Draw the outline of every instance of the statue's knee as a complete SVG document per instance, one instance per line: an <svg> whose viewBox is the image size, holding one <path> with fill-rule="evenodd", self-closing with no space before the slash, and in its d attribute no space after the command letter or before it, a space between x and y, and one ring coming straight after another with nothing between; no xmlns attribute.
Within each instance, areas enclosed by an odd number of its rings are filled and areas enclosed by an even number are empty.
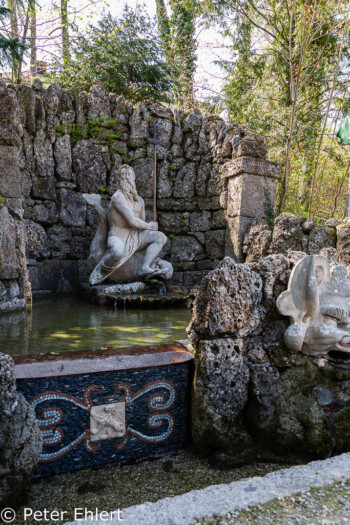
<svg viewBox="0 0 350 525"><path fill-rule="evenodd" d="M156 240L159 244L163 245L167 242L167 238L165 234L161 232L155 232L156 234Z"/></svg>
<svg viewBox="0 0 350 525"><path fill-rule="evenodd" d="M112 247L110 250L110 255L113 259L118 260L123 256L122 250L118 247Z"/></svg>

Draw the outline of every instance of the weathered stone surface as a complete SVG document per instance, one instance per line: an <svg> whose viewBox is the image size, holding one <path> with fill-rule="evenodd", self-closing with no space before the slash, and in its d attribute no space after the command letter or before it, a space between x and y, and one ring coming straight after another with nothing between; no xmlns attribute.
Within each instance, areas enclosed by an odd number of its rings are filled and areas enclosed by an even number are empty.
<svg viewBox="0 0 350 525"><path fill-rule="evenodd" d="M35 104L36 100L35 93L29 86L22 84L16 85L18 104L19 102L19 111L22 124L29 134L34 135L35 133Z"/></svg>
<svg viewBox="0 0 350 525"><path fill-rule="evenodd" d="M286 289L290 275L291 261L290 259L281 254L274 254L263 258L257 263L252 263L250 266L254 271L260 275L263 281L263 300L264 306L271 306L275 307L278 296Z"/></svg>
<svg viewBox="0 0 350 525"><path fill-rule="evenodd" d="M259 137L255 135L251 135L243 138L239 143L236 154L237 157L244 157L246 156L254 158L254 157L259 158L265 159L267 155L267 148L265 143L262 137Z"/></svg>
<svg viewBox="0 0 350 525"><path fill-rule="evenodd" d="M65 258L69 254L70 250L70 243L71 235L69 230L63 226L54 226L47 230L48 241L48 245L51 252L53 258L58 259Z"/></svg>
<svg viewBox="0 0 350 525"><path fill-rule="evenodd" d="M254 330L259 323L263 284L260 276L246 265L236 264L230 257L225 257L222 263L206 277L202 281L197 293L193 308L193 316L188 331L192 344L196 344L200 340L204 338L214 338L222 336L234 335L243 330L247 334Z"/></svg>
<svg viewBox="0 0 350 525"><path fill-rule="evenodd" d="M94 146L91 140L80 140L73 149L73 163L74 169L77 175L77 182L79 191L84 192L97 192L99 187L105 187L106 183L106 168L101 155L96 154Z"/></svg>
<svg viewBox="0 0 350 525"><path fill-rule="evenodd" d="M227 219L227 224L225 244L225 255L235 258L235 260L239 261L243 261L244 256L243 253L243 243L246 236L251 227L253 222L252 218L238 216L236 217Z"/></svg>
<svg viewBox="0 0 350 525"><path fill-rule="evenodd" d="M44 130L40 129L36 134L34 141L34 148L35 164L36 174L41 177L54 177L54 163L52 145Z"/></svg>
<svg viewBox="0 0 350 525"><path fill-rule="evenodd" d="M183 286L188 290L190 290L198 284L208 273L208 271L184 271L183 276Z"/></svg>
<svg viewBox="0 0 350 525"><path fill-rule="evenodd" d="M267 224L258 224L249 229L249 233L245 236L244 240L243 251L246 255L246 263L258 261L262 258L268 255L272 239L272 232Z"/></svg>
<svg viewBox="0 0 350 525"><path fill-rule="evenodd" d="M185 217L183 213L179 212L161 212L158 219L159 226L160 230L165 232L165 233L174 235L182 231L188 231L189 227L188 226L188 218Z"/></svg>
<svg viewBox="0 0 350 525"><path fill-rule="evenodd" d="M205 237L206 251L212 258L216 259L220 259L224 257L225 253L225 238L226 234L225 230L216 230L214 231L208 231L205 233Z"/></svg>
<svg viewBox="0 0 350 525"><path fill-rule="evenodd" d="M243 174L230 178L228 182L228 204L227 211L229 216L234 217L239 215L254 218L267 217L269 212L269 207L273 209L274 201L275 197L276 183L275 179L247 174Z"/></svg>
<svg viewBox="0 0 350 525"><path fill-rule="evenodd" d="M342 264L349 265L350 263L350 226L346 224L341 224L336 227L337 239L337 243L336 247L339 255L339 260Z"/></svg>
<svg viewBox="0 0 350 525"><path fill-rule="evenodd" d="M311 231L309 235L308 246L308 253L313 254L317 254L324 248L331 247L335 247L336 243L336 236L334 230L327 227L319 226L315 226Z"/></svg>
<svg viewBox="0 0 350 525"><path fill-rule="evenodd" d="M249 447L250 440L248 433L241 430L238 424L232 424L240 415L248 399L249 370L247 365L244 361L243 350L241 342L231 338L224 339L202 340L198 346L195 359L196 369L195 389L192 401L193 405L192 416L192 431L196 445L202 453L210 452L212 442L216 442L218 448L230 448L232 441L235 445L237 454L237 444L240 440L245 442L245 448ZM231 425L227 425L228 420Z"/></svg>
<svg viewBox="0 0 350 525"><path fill-rule="evenodd" d="M202 196L203 196L207 195L207 184L211 174L211 169L212 169L210 164L204 164L199 166L198 171L196 182L196 189L197 195Z"/></svg>
<svg viewBox="0 0 350 525"><path fill-rule="evenodd" d="M59 190L60 200L60 218L63 224L67 226L85 226L86 220L86 202L81 195L74 192L70 190L64 189Z"/></svg>
<svg viewBox="0 0 350 525"><path fill-rule="evenodd" d="M190 225L191 231L192 231L196 232L201 231L205 232L211 229L211 222L212 214L208 211L205 211L201 212L196 212L191 214L190 217Z"/></svg>
<svg viewBox="0 0 350 525"><path fill-rule="evenodd" d="M58 215L57 206L55 202L49 201L42 202L38 201L36 202L30 199L25 201L24 210L24 218L47 225L55 223L58 219Z"/></svg>
<svg viewBox="0 0 350 525"><path fill-rule="evenodd" d="M4 206L0 206L0 222L1 226L0 231L0 279L14 279L18 278L21 272L21 268L19 258L17 254L18 242L18 234L16 221L9 214L8 209Z"/></svg>
<svg viewBox="0 0 350 525"><path fill-rule="evenodd" d="M15 91L7 88L4 81L0 81L0 120L1 124L0 129L0 145L15 146L13 147L19 148L21 144L20 134L21 135L20 113L16 96Z"/></svg>
<svg viewBox="0 0 350 525"><path fill-rule="evenodd" d="M303 220L307 218L301 218L299 221L302 226L304 232L306 233L310 233L316 225L316 223L315 219L307 220Z"/></svg>
<svg viewBox="0 0 350 525"><path fill-rule="evenodd" d="M44 177L33 175L32 182L32 187L31 196L38 199L55 201L56 197L55 188L55 181L53 177Z"/></svg>
<svg viewBox="0 0 350 525"><path fill-rule="evenodd" d="M117 154L113 154L113 161L114 163L112 168L108 179L108 183L109 193L112 195L117 190L118 186L119 168L121 167L122 163L122 159L121 155Z"/></svg>
<svg viewBox="0 0 350 525"><path fill-rule="evenodd" d="M136 160L133 166L136 178L136 185L138 193L144 198L149 198L153 197L153 160L149 158Z"/></svg>
<svg viewBox="0 0 350 525"><path fill-rule="evenodd" d="M0 312L13 312L24 309L26 305L26 301L24 297L23 290L19 285L17 280L4 280L0 282Z"/></svg>
<svg viewBox="0 0 350 525"><path fill-rule="evenodd" d="M0 195L3 196L17 198L15 197L21 197L22 182L21 184L21 174L19 168L19 151L15 146L7 145L0 145Z"/></svg>
<svg viewBox="0 0 350 525"><path fill-rule="evenodd" d="M61 269L60 262L55 260L47 260L40 262L35 266L29 267L30 280L32 287L33 292L46 290L45 291L57 292L58 284L60 280L61 276Z"/></svg>
<svg viewBox="0 0 350 525"><path fill-rule="evenodd" d="M156 127L156 135L157 141L164 149L169 149L171 143L172 129L173 128L171 120L166 119L162 118L154 118L151 122L150 127L152 131L152 138L154 138L154 130Z"/></svg>
<svg viewBox="0 0 350 525"><path fill-rule="evenodd" d="M25 220L24 222L26 230L26 253L27 259L41 260L49 257L50 253L48 246L47 237L46 233L44 228L38 224L30 220Z"/></svg>
<svg viewBox="0 0 350 525"><path fill-rule="evenodd" d="M248 157L240 157L231 161L226 163L223 173L223 177L229 177L236 176L243 173L258 175L265 177L279 178L280 174L280 167L278 163L273 162L258 158L253 158L246 156Z"/></svg>
<svg viewBox="0 0 350 525"><path fill-rule="evenodd" d="M171 261L177 262L192 261L194 260L196 256L204 253L204 248L196 239L192 237L181 236L177 236L172 239L171 256Z"/></svg>
<svg viewBox="0 0 350 525"><path fill-rule="evenodd" d="M88 106L88 114L90 118L94 118L105 117L109 119L111 118L111 112L110 108L109 97L102 84L99 82L92 86L89 93Z"/></svg>
<svg viewBox="0 0 350 525"><path fill-rule="evenodd" d="M36 424L36 418L28 403L21 394L16 391L13 361L10 356L0 353L0 441L1 445L0 464L0 504L3 508L10 505L15 505L20 502L29 483L33 471L39 459L42 447L42 435Z"/></svg>
<svg viewBox="0 0 350 525"><path fill-rule="evenodd" d="M72 177L72 167L71 169L72 160L71 153L70 136L66 134L57 138L54 147L54 156L56 164L56 172L58 180L65 180L70 181Z"/></svg>
<svg viewBox="0 0 350 525"><path fill-rule="evenodd" d="M225 187L223 177L222 179L221 170L217 167L211 170L207 186L207 195L210 196L216 196L221 194Z"/></svg>
<svg viewBox="0 0 350 525"><path fill-rule="evenodd" d="M172 179L170 171L170 163L166 160L164 160L159 163L157 171L158 176L157 193L157 198L160 199L171 197L172 193Z"/></svg>
<svg viewBox="0 0 350 525"><path fill-rule="evenodd" d="M181 168L177 174L177 176L174 185L173 193L174 197L179 198L191 199L195 194L196 172L195 163L190 163Z"/></svg>
<svg viewBox="0 0 350 525"><path fill-rule="evenodd" d="M336 229L337 226L341 224L342 221L338 219L332 218L326 221L325 225L330 228Z"/></svg>
<svg viewBox="0 0 350 525"><path fill-rule="evenodd" d="M222 208L221 210L214 211L213 215L212 216L212 228L216 230L221 229L225 229L227 224L226 219L225 212Z"/></svg>
<svg viewBox="0 0 350 525"><path fill-rule="evenodd" d="M347 362L335 356L327 365L322 361L287 348L283 340L284 333L289 324L288 318L280 317L276 309L276 299L286 288L293 261L281 254L273 254L255 263L238 265L226 258L221 266L209 274L192 294L192 319L189 329L190 340L195 347L195 382L193 393L192 415L194 444L202 452L232 463L262 458L268 459L279 458L311 458L326 457L332 453L350 449L348 422L350 411L350 398L347 393L350 386L350 373ZM333 279L345 278L344 267L333 266ZM327 248L324 253L336 262L335 248ZM297 291L305 295L306 287L302 282ZM308 322L307 316L301 316L298 322ZM259 281L258 287L253 286L255 275ZM331 290L340 289L340 280ZM330 373L331 364L337 373ZM329 323L327 334L333 329ZM299 259L303 265L308 259ZM235 361L228 365L233 355ZM313 295L310 288L308 299Z"/></svg>
<svg viewBox="0 0 350 525"><path fill-rule="evenodd" d="M148 135L148 122L149 113L144 103L140 103L134 111L129 121L130 129L129 146L132 148L144 147L147 143Z"/></svg>
<svg viewBox="0 0 350 525"><path fill-rule="evenodd" d="M282 253L286 255L290 249L291 250L302 251L303 247L304 232L297 217L293 215L285 213L283 213L276 218L273 234L273 242L270 250L274 253Z"/></svg>

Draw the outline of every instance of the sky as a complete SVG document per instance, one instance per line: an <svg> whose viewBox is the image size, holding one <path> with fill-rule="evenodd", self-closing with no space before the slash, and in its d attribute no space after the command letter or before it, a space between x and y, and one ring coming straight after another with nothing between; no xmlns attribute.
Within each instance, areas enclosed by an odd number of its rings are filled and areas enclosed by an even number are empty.
<svg viewBox="0 0 350 525"><path fill-rule="evenodd" d="M219 58L223 58L228 53L224 48L224 41L220 34L214 27L209 30L199 30L197 55L198 57L197 70L195 77L195 88L200 99L219 93L222 85L222 73L219 68L214 62ZM136 9L138 5L144 4L148 13L152 17L156 15L156 7L155 0L122 0L69 0L70 21L75 21L80 29L91 23L95 23L101 16L104 10L109 11L115 16L120 15L126 3L133 9ZM49 60L53 53L57 53L58 48L54 43L60 44L59 0L37 0L40 7L38 14L38 23L42 24L38 33L45 34L45 39L38 43L42 47L38 59Z"/></svg>

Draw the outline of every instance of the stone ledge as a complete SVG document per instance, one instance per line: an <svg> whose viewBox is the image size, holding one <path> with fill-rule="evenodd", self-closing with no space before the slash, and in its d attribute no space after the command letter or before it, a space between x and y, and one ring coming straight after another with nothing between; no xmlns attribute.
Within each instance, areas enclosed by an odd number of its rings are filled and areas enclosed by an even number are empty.
<svg viewBox="0 0 350 525"><path fill-rule="evenodd" d="M265 160L266 159L248 157L240 157L233 160L225 163L222 170L222 174L224 178L229 178L244 173L273 178L278 179L280 176L280 167L279 163Z"/></svg>
<svg viewBox="0 0 350 525"><path fill-rule="evenodd" d="M149 502L124 509L122 515L124 525L153 525L158 522L164 525L188 525L204 517L225 515L238 509L244 509L249 506L266 503L271 500L306 491L313 487L323 487L335 481L350 478L350 452L321 461L315 461L305 465L296 466L270 473L263 477L257 477L249 478L227 484L215 485L199 490L192 491L179 496L165 498L153 503ZM65 525L88 525L100 524L101 520L78 520L80 521L66 523ZM118 520L113 518L117 514L113 515L108 523L117 524Z"/></svg>

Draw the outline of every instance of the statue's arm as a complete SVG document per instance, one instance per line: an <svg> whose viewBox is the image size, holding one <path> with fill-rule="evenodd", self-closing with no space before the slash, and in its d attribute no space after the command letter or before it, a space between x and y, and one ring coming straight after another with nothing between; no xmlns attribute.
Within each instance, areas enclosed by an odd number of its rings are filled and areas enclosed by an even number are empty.
<svg viewBox="0 0 350 525"><path fill-rule="evenodd" d="M141 218L144 222L145 221L146 215L145 210L145 206L143 198L139 197L140 202L141 206L141 214L140 212Z"/></svg>
<svg viewBox="0 0 350 525"><path fill-rule="evenodd" d="M126 221L129 227L138 229L155 231L158 229L158 225L156 222L152 222L148 223L141 219L135 216L130 207L126 202L126 198L122 195L117 195L112 198L112 203L113 205L123 217Z"/></svg>

